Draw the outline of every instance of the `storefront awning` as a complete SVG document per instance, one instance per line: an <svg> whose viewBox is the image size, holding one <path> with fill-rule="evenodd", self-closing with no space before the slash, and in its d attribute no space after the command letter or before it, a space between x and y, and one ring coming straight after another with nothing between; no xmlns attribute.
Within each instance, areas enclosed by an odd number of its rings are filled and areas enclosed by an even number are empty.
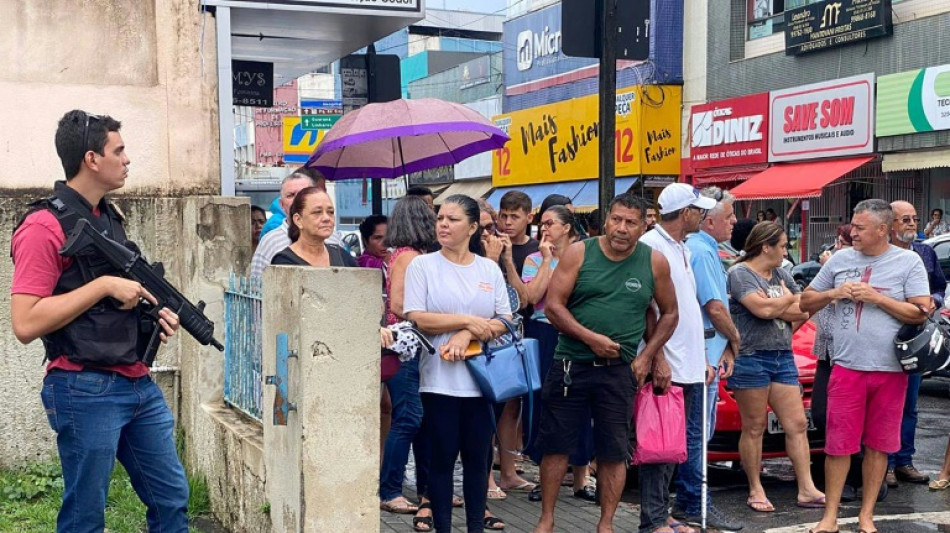
<svg viewBox="0 0 950 533"><path fill-rule="evenodd" d="M927 169L941 167L950 167L950 150L938 150L894 153L884 155L882 163L882 170L885 172L891 172L915 170Z"/></svg>
<svg viewBox="0 0 950 533"><path fill-rule="evenodd" d="M599 203L598 192L599 188L597 180L587 180L577 196L573 198L573 204L576 210L591 210L597 208ZM623 177L615 179L615 193L617 194L625 192L637 182L638 177Z"/></svg>
<svg viewBox="0 0 950 533"><path fill-rule="evenodd" d="M513 190L517 190L526 193L531 199L534 207L538 207L548 195L555 194L560 194L572 198L576 197L586 183L585 181L575 181L571 182L550 183L509 187L496 188L486 200L494 209L499 209L500 198L506 193Z"/></svg>
<svg viewBox="0 0 950 533"><path fill-rule="evenodd" d="M757 199L774 199L818 197L826 185L874 159L873 155L859 157L825 161L782 164L775 165L749 179L730 191L739 200Z"/></svg>
<svg viewBox="0 0 950 533"><path fill-rule="evenodd" d="M735 183L747 180L767 169L767 165L754 165L756 166L721 168L723 169L697 170L693 175L693 185L697 187L707 186L722 183Z"/></svg>
<svg viewBox="0 0 950 533"><path fill-rule="evenodd" d="M490 177L485 179L463 180L455 182L441 192L434 202L437 205L441 205L447 197L457 194L463 194L476 199L480 199L490 190L492 185Z"/></svg>

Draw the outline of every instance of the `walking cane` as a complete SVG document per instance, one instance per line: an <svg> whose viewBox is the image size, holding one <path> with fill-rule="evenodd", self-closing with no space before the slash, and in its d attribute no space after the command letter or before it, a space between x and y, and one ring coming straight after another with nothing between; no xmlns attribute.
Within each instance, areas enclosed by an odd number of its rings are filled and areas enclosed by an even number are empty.
<svg viewBox="0 0 950 533"><path fill-rule="evenodd" d="M701 457L702 473L701 498L701 529L702 533L707 533L707 528L706 524L707 516L708 481L707 476L707 469L708 465L707 456L708 424L707 385L708 376L703 381L703 396L702 401L703 405L702 420L702 453Z"/></svg>

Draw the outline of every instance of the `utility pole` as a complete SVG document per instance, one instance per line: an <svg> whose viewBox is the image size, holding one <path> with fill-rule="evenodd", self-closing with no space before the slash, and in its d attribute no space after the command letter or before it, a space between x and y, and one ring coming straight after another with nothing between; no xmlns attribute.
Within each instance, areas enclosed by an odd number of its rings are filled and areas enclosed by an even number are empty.
<svg viewBox="0 0 950 533"><path fill-rule="evenodd" d="M367 49L366 57L367 83L367 99L368 103L374 103L377 95L376 60L376 50L374 44L370 44ZM382 180L379 178L371 178L371 214L382 214Z"/></svg>
<svg viewBox="0 0 950 533"><path fill-rule="evenodd" d="M600 42L599 81L599 131L600 139L599 162L599 205L602 216L606 217L608 206L615 194L615 134L616 112L616 67L617 11L617 0L596 0L600 18Z"/></svg>

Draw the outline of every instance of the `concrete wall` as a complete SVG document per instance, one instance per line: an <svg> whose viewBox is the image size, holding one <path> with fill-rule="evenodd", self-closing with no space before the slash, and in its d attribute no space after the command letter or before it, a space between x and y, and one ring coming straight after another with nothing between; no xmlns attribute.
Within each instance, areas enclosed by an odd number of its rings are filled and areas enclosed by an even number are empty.
<svg viewBox="0 0 950 533"><path fill-rule="evenodd" d="M6 58L0 65L0 101L4 101L4 127L0 131L0 189L45 188L64 175L52 142L57 122L64 113L76 107L97 114L108 114L123 122L122 134L132 163L130 178L122 195L215 193L220 190L216 100L215 22L211 15L201 12L193 0L141 0L136 2L51 0L20 1L0 0L0 18L4 27L0 35L0 46Z"/></svg>
<svg viewBox="0 0 950 533"><path fill-rule="evenodd" d="M379 532L378 482L379 478L379 392L380 386L378 316L381 303L379 270L363 269L272 267L265 271L263 283L263 375L276 375L276 338L279 333L288 334L288 345L298 356L288 360L288 394L284 401L295 403L297 409L289 412L285 425L274 425L271 408L275 405L275 386L267 385L264 391L264 440L267 501L270 505L274 532Z"/></svg>

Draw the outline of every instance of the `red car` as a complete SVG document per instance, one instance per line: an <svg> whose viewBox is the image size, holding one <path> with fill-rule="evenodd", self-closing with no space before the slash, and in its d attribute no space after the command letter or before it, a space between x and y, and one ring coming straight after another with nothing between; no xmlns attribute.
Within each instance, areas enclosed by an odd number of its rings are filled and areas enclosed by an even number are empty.
<svg viewBox="0 0 950 533"><path fill-rule="evenodd" d="M732 393L723 379L720 383L715 432L708 446L708 458L709 462L726 461L739 461L739 439L741 432L741 421L738 407ZM812 453L822 453L824 444L824 432L817 430L811 422L810 407L817 358L812 354L816 325L808 320L793 336L792 346L803 395L804 406L810 422L808 434L809 444ZM767 432L763 435L762 454L763 458L786 457L784 433L776 417L769 408Z"/></svg>

